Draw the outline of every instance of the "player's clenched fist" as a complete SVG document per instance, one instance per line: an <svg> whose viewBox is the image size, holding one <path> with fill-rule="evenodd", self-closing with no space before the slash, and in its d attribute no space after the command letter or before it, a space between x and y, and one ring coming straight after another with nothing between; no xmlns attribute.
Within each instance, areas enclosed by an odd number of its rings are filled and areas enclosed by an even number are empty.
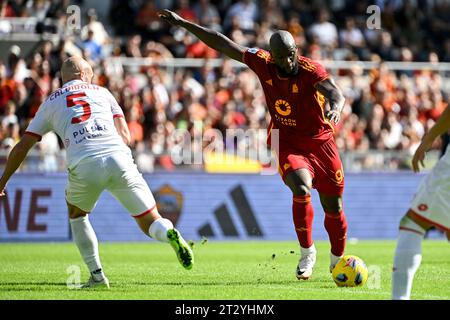
<svg viewBox="0 0 450 320"><path fill-rule="evenodd" d="M158 12L158 16L164 20L174 25L178 25L184 20L179 15L174 12L173 12L169 10L165 9L163 10Z"/></svg>
<svg viewBox="0 0 450 320"><path fill-rule="evenodd" d="M326 113L326 117L329 121L335 123L333 124L338 124L340 120L340 112L337 110L331 110L327 112Z"/></svg>

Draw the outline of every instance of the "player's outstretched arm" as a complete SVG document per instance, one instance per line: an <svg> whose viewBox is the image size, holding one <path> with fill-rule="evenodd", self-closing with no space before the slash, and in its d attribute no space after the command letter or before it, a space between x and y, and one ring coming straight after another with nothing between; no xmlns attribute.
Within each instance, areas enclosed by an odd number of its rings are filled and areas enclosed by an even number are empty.
<svg viewBox="0 0 450 320"><path fill-rule="evenodd" d="M412 165L414 172L419 172L420 168L419 163L424 167L424 162L425 154L431 147L434 141L437 137L441 135L445 132L450 129L450 107L447 107L428 133L424 135L420 144L414 154L412 161Z"/></svg>
<svg viewBox="0 0 450 320"><path fill-rule="evenodd" d="M317 83L314 87L322 94L323 94L328 101L330 105L330 110L325 113L325 117L332 122L336 124L340 121L340 114L344 106L345 98L340 89L336 84L333 79L330 77Z"/></svg>
<svg viewBox="0 0 450 320"><path fill-rule="evenodd" d="M39 138L31 135L26 134L22 136L22 137L18 143L14 146L9 155L6 164L5 169L2 176L0 180L0 197L5 195L5 189L6 185L10 178L15 172L20 165L21 165L29 151L35 144Z"/></svg>
<svg viewBox="0 0 450 320"><path fill-rule="evenodd" d="M247 48L236 43L231 40L224 35L220 33L210 29L206 28L182 18L177 14L169 10L165 9L158 13L159 17L175 26L179 26L184 28L196 36L207 45L212 48L218 51L235 60L242 62L243 53L247 50Z"/></svg>

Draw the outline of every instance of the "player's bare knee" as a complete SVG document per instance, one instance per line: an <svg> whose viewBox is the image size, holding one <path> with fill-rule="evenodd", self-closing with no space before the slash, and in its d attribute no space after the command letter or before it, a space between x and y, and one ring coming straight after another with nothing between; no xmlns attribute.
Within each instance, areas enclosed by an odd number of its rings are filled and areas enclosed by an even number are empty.
<svg viewBox="0 0 450 320"><path fill-rule="evenodd" d="M310 194L310 189L307 185L303 184L300 182L293 179L286 179L285 183L290 189L294 196L305 196Z"/></svg>
<svg viewBox="0 0 450 320"><path fill-rule="evenodd" d="M311 187L312 189L311 180L312 180L309 173L305 169L301 169L290 173L285 177L284 181L286 185L290 188L294 196L305 196L310 195Z"/></svg>
<svg viewBox="0 0 450 320"><path fill-rule="evenodd" d="M324 211L328 214L331 215L339 216L342 212L343 209L341 205L337 204L331 204L333 205L327 204L329 205L323 206Z"/></svg>
<svg viewBox="0 0 450 320"><path fill-rule="evenodd" d="M331 205L333 206L329 206L326 211L327 213L328 214L337 216L341 215L342 211L342 206L338 205Z"/></svg>
<svg viewBox="0 0 450 320"><path fill-rule="evenodd" d="M308 186L304 185L297 185L295 189L294 194L296 196L305 196L310 195L310 193L311 189Z"/></svg>
<svg viewBox="0 0 450 320"><path fill-rule="evenodd" d="M343 210L342 198L338 196L332 197L326 196L328 197L322 196L320 196L321 203L324 210L327 214L333 215L337 215L337 216L341 214Z"/></svg>

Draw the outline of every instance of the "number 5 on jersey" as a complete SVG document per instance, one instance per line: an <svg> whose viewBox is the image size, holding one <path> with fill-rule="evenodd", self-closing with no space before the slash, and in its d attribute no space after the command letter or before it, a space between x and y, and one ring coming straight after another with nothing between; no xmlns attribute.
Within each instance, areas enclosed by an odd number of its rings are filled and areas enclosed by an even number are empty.
<svg viewBox="0 0 450 320"><path fill-rule="evenodd" d="M84 92L80 92L78 93L72 94L67 96L66 99L67 107L70 108L77 106L82 106L83 108L83 114L79 117L74 117L71 119L71 123L74 124L83 122L90 118L91 113L91 109L89 104L86 100L82 99L87 97L86 96ZM77 99L76 101L74 100Z"/></svg>

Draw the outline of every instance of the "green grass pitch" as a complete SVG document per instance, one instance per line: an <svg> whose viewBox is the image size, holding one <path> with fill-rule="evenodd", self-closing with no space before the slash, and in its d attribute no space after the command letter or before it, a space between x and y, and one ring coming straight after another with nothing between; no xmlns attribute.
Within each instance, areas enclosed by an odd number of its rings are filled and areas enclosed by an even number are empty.
<svg viewBox="0 0 450 320"><path fill-rule="evenodd" d="M76 266L81 267L81 282L87 280L88 274L74 243L0 243L0 299L127 299L186 300L190 299L211 300L230 300L253 299L259 300L356 299L390 299L391 268L395 246L395 241L369 241L349 242L345 254L353 254L361 257L369 267L369 280L363 288L338 288L332 280L328 270L329 258L329 245L326 241L316 242L318 257L313 277L308 281L297 281L294 272L299 256L298 244L294 242L241 242L220 242L194 243L195 263L193 270L186 271L179 265L174 253L168 244L154 243L100 243L100 252L104 269L111 283L111 290L79 290L69 289L66 284L70 275L67 270L76 270ZM426 240L423 244L423 262L416 275L412 295L412 299L450 299L450 249L447 241Z"/></svg>

